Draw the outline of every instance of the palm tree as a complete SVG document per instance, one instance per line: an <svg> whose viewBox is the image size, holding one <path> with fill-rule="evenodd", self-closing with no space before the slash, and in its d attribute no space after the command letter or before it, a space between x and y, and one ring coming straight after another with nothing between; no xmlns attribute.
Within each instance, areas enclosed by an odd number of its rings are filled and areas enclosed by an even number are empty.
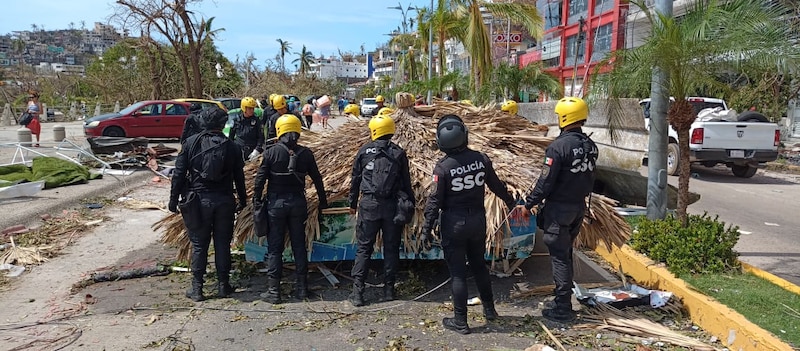
<svg viewBox="0 0 800 351"><path fill-rule="evenodd" d="M291 62L299 65L299 71L300 75L305 76L310 67L311 64L314 60L314 56L312 52L307 50L306 46L304 44L300 52L293 53L299 57Z"/></svg>
<svg viewBox="0 0 800 351"><path fill-rule="evenodd" d="M451 4L456 6L456 16L466 20L466 33L462 41L471 58L471 62L474 79L473 93L477 92L486 81L493 67L492 48L493 44L490 40L488 30L484 23L483 8L494 16L508 19L513 23L523 26L533 38L541 39L543 32L543 21L534 3L511 2L497 3L484 0L451 0Z"/></svg>
<svg viewBox="0 0 800 351"><path fill-rule="evenodd" d="M282 72L285 72L285 54L290 53L291 45L292 44L279 38L275 40L279 43L279 53L281 65Z"/></svg>
<svg viewBox="0 0 800 351"><path fill-rule="evenodd" d="M696 117L691 105L682 98L696 93L720 91L727 89L717 79L719 73L738 69L744 64L766 67L778 67L785 72L797 67L800 57L800 47L785 44L796 42L798 38L785 18L786 8L771 2L759 2L748 0L734 0L728 1L711 0L697 2L680 20L653 13L641 2L632 2L641 8L653 26L651 33L642 46L633 49L616 51L604 63L612 62L613 70L608 74L597 76L593 89L609 96L612 102L618 98L648 92L653 68L658 67L670 77L666 89L677 101L670 106L667 114L670 125L678 132L679 187L677 215L686 226L690 173L689 150L689 130ZM621 116L612 110L609 123L612 130L621 125ZM610 103L611 108L619 104Z"/></svg>
<svg viewBox="0 0 800 351"><path fill-rule="evenodd" d="M466 18L460 17L450 10L448 0L437 0L436 9L431 9L425 8L418 11L418 34L427 40L428 36L428 32L433 24L433 35L438 47L438 62L439 66L438 71L439 76L446 74L445 43L448 39L455 39L463 42L466 32Z"/></svg>
<svg viewBox="0 0 800 351"><path fill-rule="evenodd" d="M512 100L519 102L520 98L519 93L522 89L532 88L551 97L560 98L563 96L563 88L558 79L543 71L543 65L539 62L531 63L520 69L517 65L503 62L498 65L494 72L494 79L492 82L496 93L508 98L510 94Z"/></svg>
<svg viewBox="0 0 800 351"><path fill-rule="evenodd" d="M389 43L392 47L399 49L401 53L398 57L398 63L404 74L408 75L407 80L417 80L421 74L427 72L421 72L419 65L419 53L423 52L422 47L427 47L424 43L421 37L412 33L405 34L399 34L394 36Z"/></svg>

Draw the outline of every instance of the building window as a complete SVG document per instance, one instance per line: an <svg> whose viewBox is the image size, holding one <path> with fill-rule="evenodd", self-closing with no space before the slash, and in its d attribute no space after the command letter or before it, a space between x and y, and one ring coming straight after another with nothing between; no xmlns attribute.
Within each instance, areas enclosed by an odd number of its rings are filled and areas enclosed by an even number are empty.
<svg viewBox="0 0 800 351"><path fill-rule="evenodd" d="M568 17L569 19L568 24L577 23L580 17L587 17L588 13L588 0L572 0L569 2Z"/></svg>
<svg viewBox="0 0 800 351"><path fill-rule="evenodd" d="M586 42L583 40L580 46L576 48L576 44L578 39L578 35L574 35L567 38L565 52L566 52L565 59L565 66L573 67L577 53L577 60L578 64L584 63L584 55Z"/></svg>
<svg viewBox="0 0 800 351"><path fill-rule="evenodd" d="M594 15L599 15L610 10L614 9L614 5L615 1L613 0L595 0L594 13Z"/></svg>
<svg viewBox="0 0 800 351"><path fill-rule="evenodd" d="M594 41L594 46L591 59L591 62L595 62L601 60L611 51L612 35L612 24L610 23L599 27L596 31L596 37Z"/></svg>
<svg viewBox="0 0 800 351"><path fill-rule="evenodd" d="M544 0L537 0L537 7L538 11L543 18L544 22L544 30L546 31L552 28L554 28L560 25L562 21L562 15L563 3L562 1Z"/></svg>

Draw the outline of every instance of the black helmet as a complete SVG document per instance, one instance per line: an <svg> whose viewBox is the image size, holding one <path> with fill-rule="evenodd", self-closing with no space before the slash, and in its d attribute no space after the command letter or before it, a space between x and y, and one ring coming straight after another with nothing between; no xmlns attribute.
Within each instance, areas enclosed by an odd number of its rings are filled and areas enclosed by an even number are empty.
<svg viewBox="0 0 800 351"><path fill-rule="evenodd" d="M227 113L223 110L216 106L211 107L206 109L201 112L201 117L202 125L204 130L219 130L223 129L228 119Z"/></svg>
<svg viewBox="0 0 800 351"><path fill-rule="evenodd" d="M193 113L197 112L201 110L202 110L202 105L199 103L191 103L190 106L190 112Z"/></svg>
<svg viewBox="0 0 800 351"><path fill-rule="evenodd" d="M437 131L436 136L437 144L440 150L446 153L460 152L466 148L468 143L468 130L461 118L455 115L444 115L439 121L437 125Z"/></svg>

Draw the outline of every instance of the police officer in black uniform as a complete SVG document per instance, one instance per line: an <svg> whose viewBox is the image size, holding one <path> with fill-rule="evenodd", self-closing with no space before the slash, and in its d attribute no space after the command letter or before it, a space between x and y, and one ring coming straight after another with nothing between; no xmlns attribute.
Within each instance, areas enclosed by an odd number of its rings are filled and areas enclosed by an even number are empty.
<svg viewBox="0 0 800 351"><path fill-rule="evenodd" d="M363 295L368 261L372 255L378 231L382 231L384 266L384 300L390 301L395 299L395 282L399 261L401 237L404 225L411 220L414 196L412 190L407 156L404 150L390 140L395 132L395 123L390 116L381 115L370 119L369 126L372 141L362 146L357 153L353 166L349 198L351 214L355 214L358 208L356 235L358 246L351 274L354 279L353 291L349 299L354 306L364 305ZM407 206L398 205L399 200L411 205ZM359 194L364 195L359 202Z"/></svg>
<svg viewBox="0 0 800 351"><path fill-rule="evenodd" d="M562 133L546 148L544 166L533 191L527 196L525 205L518 205L519 209L536 213L540 217L544 234L543 240L549 250L555 286L554 293L554 307L542 310L543 317L560 322L572 321L575 317L571 302L573 283L573 244L579 233L586 209L586 196L592 192L594 181L594 170L598 154L597 146L581 129L588 117L588 107L582 99L575 97L566 97L558 101L555 110ZM544 202L544 207L539 206Z"/></svg>
<svg viewBox="0 0 800 351"><path fill-rule="evenodd" d="M485 262L486 220L484 201L486 185L496 195L502 199L510 209L514 207L515 203L504 182L500 181L487 155L468 148L468 131L461 119L454 115L445 115L438 122L436 137L438 148L447 154L434 166L432 189L424 210L425 218L421 234L422 242L428 245L435 222L441 211L440 228L441 241L445 259L452 279L452 291L454 311L454 318L444 318L442 322L445 328L464 334L471 333L467 321L467 301L466 268L468 262L476 282L486 319L493 320L497 318L490 278Z"/></svg>
<svg viewBox="0 0 800 351"><path fill-rule="evenodd" d="M268 249L267 255L268 273L268 289L265 295L265 301L275 304L281 303L280 282L282 275L282 253L284 249L285 234L288 229L296 270L296 297L302 300L307 298L307 274L308 268L305 230L307 215L307 203L305 193L305 175L311 176L319 198L319 209L325 209L328 205L322 178L312 151L305 147L297 144L301 129L301 121L295 115L284 115L276 121L278 143L267 148L255 179L253 204L266 202L269 220L269 231L267 235ZM266 201L261 197L267 182Z"/></svg>
<svg viewBox="0 0 800 351"><path fill-rule="evenodd" d="M241 102L241 111L238 115L234 116L233 123L229 133L229 138L232 140L241 148L242 156L249 161L255 160L261 152L263 152L265 142L264 135L264 122L255 116L256 100L251 97L244 97Z"/></svg>
<svg viewBox="0 0 800 351"><path fill-rule="evenodd" d="M372 109L371 114L371 116L375 116L379 114L380 110L384 108L385 106L385 98L381 95L377 95L375 99L376 103L376 107Z"/></svg>
<svg viewBox="0 0 800 351"><path fill-rule="evenodd" d="M201 118L199 114L202 109L201 104L197 103L192 103L190 106L190 114L185 121L183 130L180 139L181 144L189 137L196 134L201 132L203 130L202 126L202 122Z"/></svg>
<svg viewBox="0 0 800 351"><path fill-rule="evenodd" d="M215 251L215 264L218 281L218 296L227 297L234 291L229 282L229 273L231 269L231 258L230 245L233 237L234 219L235 212L240 210L246 206L246 192L243 168L243 161L240 156L240 149L223 134L222 130L227 120L227 112L215 106L202 111L204 131L187 138L176 160L168 207L172 213L178 212L179 196L186 200L187 194L193 193L200 199L195 218L190 219L196 223L197 230L189 230L188 235L193 247L191 265L193 279L191 288L185 295L194 301L201 301L205 299L202 291L207 262L209 246L213 236ZM212 159L224 165L215 164L211 167L223 171L214 181L201 174L209 170L204 169L204 156L209 156L209 151L217 148L223 148L225 157ZM233 193L234 182L239 201L238 208Z"/></svg>
<svg viewBox="0 0 800 351"><path fill-rule="evenodd" d="M271 143L273 139L277 137L276 124L277 120L284 115L288 113L287 103L284 96L277 93L272 99L272 106L275 112L267 118L267 137L268 143Z"/></svg>

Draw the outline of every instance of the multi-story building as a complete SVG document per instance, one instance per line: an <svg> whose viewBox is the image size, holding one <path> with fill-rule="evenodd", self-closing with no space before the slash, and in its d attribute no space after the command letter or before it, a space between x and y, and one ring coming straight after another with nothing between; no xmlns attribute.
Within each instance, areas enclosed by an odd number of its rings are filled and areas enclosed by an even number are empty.
<svg viewBox="0 0 800 351"><path fill-rule="evenodd" d="M544 37L540 44L519 56L519 65L523 67L531 62L542 61L546 71L556 76L565 87L565 94L581 96L585 91L583 87L596 65L612 51L625 47L625 25L628 12L628 4L626 0L537 0L537 7L544 20Z"/></svg>
<svg viewBox="0 0 800 351"><path fill-rule="evenodd" d="M316 59L310 65L310 69L309 73L314 75L319 78L324 79L368 79L369 62L364 63L356 61L346 62L333 57L325 59Z"/></svg>

